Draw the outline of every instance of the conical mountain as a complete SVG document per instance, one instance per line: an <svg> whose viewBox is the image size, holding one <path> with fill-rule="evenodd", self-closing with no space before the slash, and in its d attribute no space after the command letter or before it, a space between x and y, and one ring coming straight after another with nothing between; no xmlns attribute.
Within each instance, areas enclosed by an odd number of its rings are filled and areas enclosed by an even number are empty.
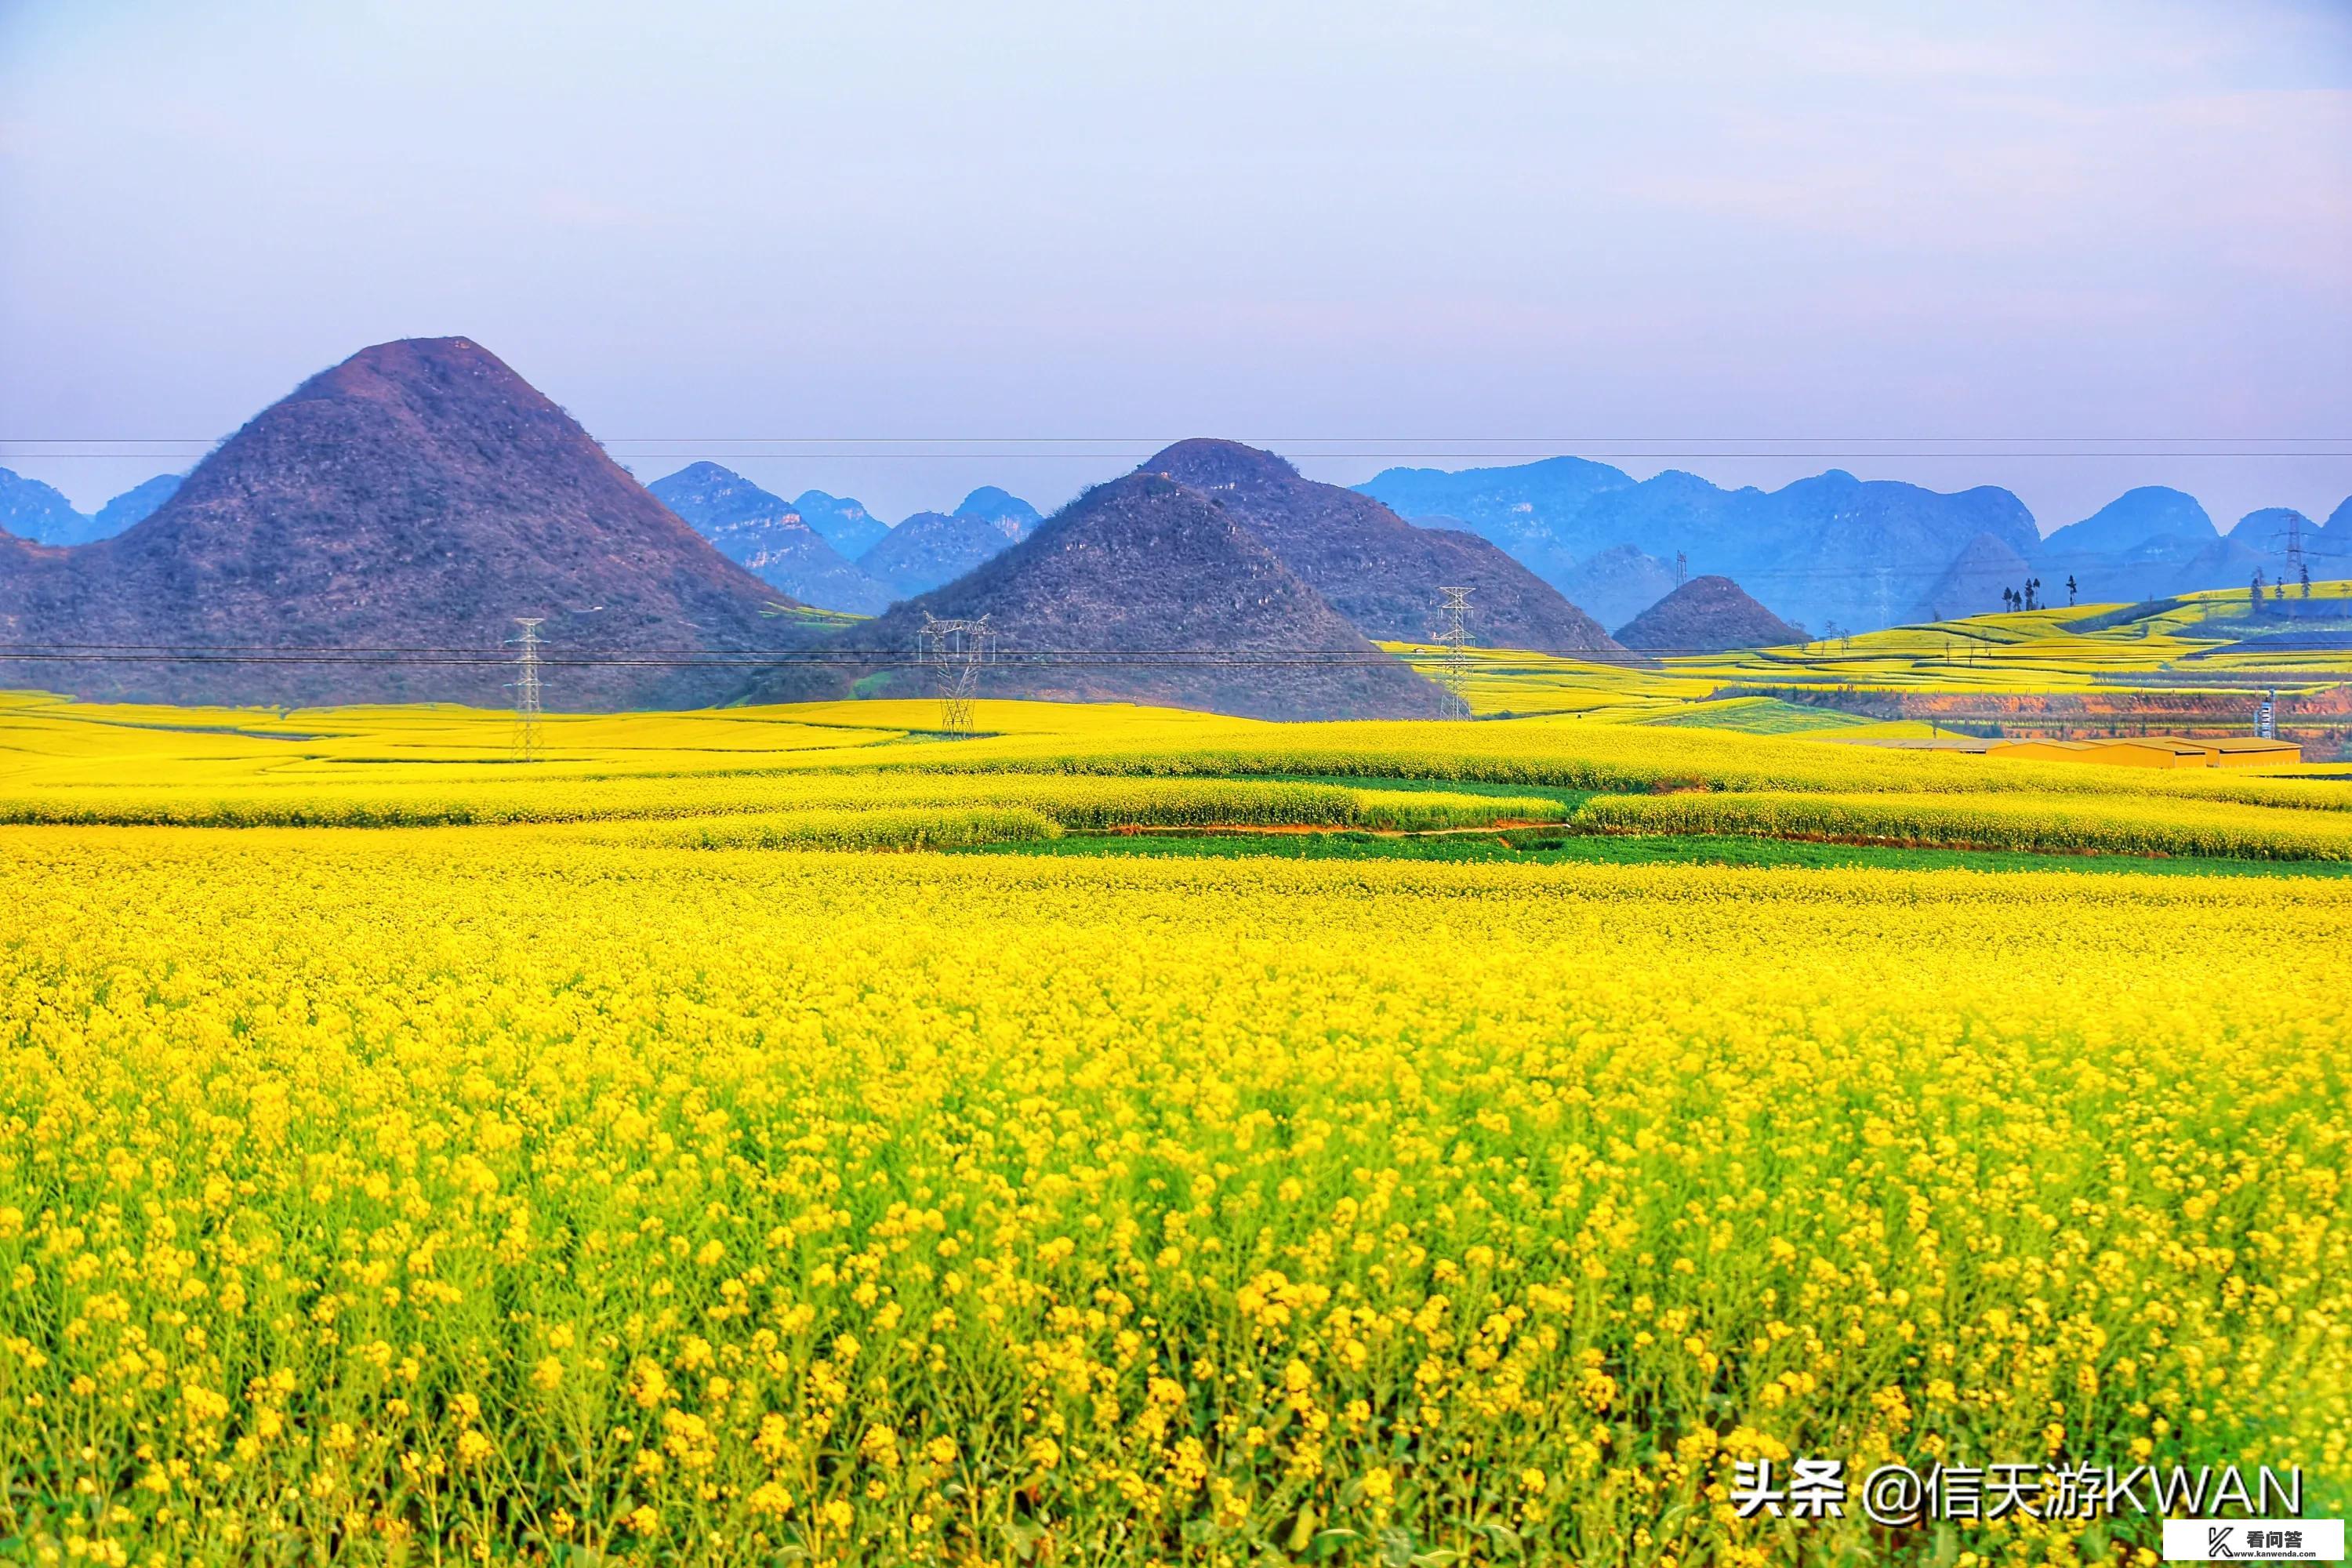
<svg viewBox="0 0 2352 1568"><path fill-rule="evenodd" d="M1802 634L1764 607L1727 577L1710 575L1690 579L1616 632L1618 641L1629 648L1660 652L1712 652L1739 648L1780 646L1802 641Z"/></svg>
<svg viewBox="0 0 2352 1568"><path fill-rule="evenodd" d="M2032 574L2025 559L2005 541L1987 531L1971 537L1914 610L1912 619L1927 621L1952 620L2002 610L2002 588L2021 589Z"/></svg>
<svg viewBox="0 0 2352 1568"><path fill-rule="evenodd" d="M2352 498L2347 498L2332 511L2326 522L2315 526L2305 542L2306 552L2313 557L2312 569L2315 578L2341 578L2352 574Z"/></svg>
<svg viewBox="0 0 2352 1568"><path fill-rule="evenodd" d="M809 489L795 498L792 504L809 527L834 547L845 559L855 562L887 533L888 527L854 499L837 498L820 490Z"/></svg>
<svg viewBox="0 0 2352 1568"><path fill-rule="evenodd" d="M2319 524L2295 509L2284 507L2267 507L2246 512L2226 532L2226 536L2259 552L2270 552L2283 549L2287 534L2297 532L2307 538L2316 531Z"/></svg>
<svg viewBox="0 0 2352 1568"><path fill-rule="evenodd" d="M2200 549L2219 533L2207 511L2192 496L2166 486L2145 486L2127 490L2087 519L2055 530L2041 544L2044 557L2062 559L2084 554L2133 551L2158 541L2180 542Z"/></svg>
<svg viewBox="0 0 2352 1568"><path fill-rule="evenodd" d="M995 486L983 486L971 490L957 507L955 515L976 518L997 526L1013 542L1027 536L1044 519L1031 503Z"/></svg>
<svg viewBox="0 0 2352 1568"><path fill-rule="evenodd" d="M864 615L879 613L894 597L888 589L844 558L808 525L793 506L722 465L702 460L649 484L646 489L730 559L794 600L816 607Z"/></svg>
<svg viewBox="0 0 2352 1568"><path fill-rule="evenodd" d="M1668 593L1676 585L1673 571L1666 563L1632 545L1620 545L1600 552L1569 567L1559 580L1562 592L1604 624L1623 624Z"/></svg>
<svg viewBox="0 0 2352 1568"><path fill-rule="evenodd" d="M887 586L892 599L911 597L960 577L1008 547L1018 535L1014 528L1000 521L971 515L927 511L915 514L891 528L856 563L862 571Z"/></svg>
<svg viewBox="0 0 2352 1568"><path fill-rule="evenodd" d="M268 662L103 663L33 668L37 683L94 695L278 703L441 699L504 703L507 668L428 662L417 649L500 658L517 616L544 616L550 706L696 703L730 696L747 678L740 667L562 668L564 658L750 654L805 642L814 634L787 619L762 618L780 595L721 555L622 470L572 418L484 348L462 337L380 343L317 375L257 416L208 457L156 511L121 535L85 546L0 588L7 640L289 650L393 650ZM26 667L0 665L0 678L24 682Z"/></svg>
<svg viewBox="0 0 2352 1568"><path fill-rule="evenodd" d="M1161 475L1138 473L1093 489L1045 522L1034 533L958 579L845 635L844 646L912 656L926 614L944 619L988 616L999 634L1000 661L982 678L982 695L1088 700L1116 699L1269 718L1410 717L1434 714L1442 707L1436 688L1378 649L1272 552L1225 505ZM890 660L885 688L911 693L926 689L904 658ZM770 683L776 695L793 694L813 679L794 674Z"/></svg>
<svg viewBox="0 0 2352 1568"><path fill-rule="evenodd" d="M1616 646L1599 624L1492 542L1470 533L1414 527L1370 495L1304 479L1286 459L1230 440L1193 439L1173 445L1145 462L1139 471L1160 473L1222 500L1264 543L1369 638L1427 642L1436 631L1441 586L1471 586L1469 637L1481 646L1566 650L1612 650Z"/></svg>
<svg viewBox="0 0 2352 1568"><path fill-rule="evenodd" d="M89 520L77 511L67 497L48 484L19 475L5 468L0 468L0 533L38 543L68 544L80 542L81 532Z"/></svg>

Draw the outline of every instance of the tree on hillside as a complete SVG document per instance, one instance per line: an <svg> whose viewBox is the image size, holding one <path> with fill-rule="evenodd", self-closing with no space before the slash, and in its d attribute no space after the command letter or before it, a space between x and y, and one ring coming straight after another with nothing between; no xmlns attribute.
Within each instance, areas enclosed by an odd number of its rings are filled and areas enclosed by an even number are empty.
<svg viewBox="0 0 2352 1568"><path fill-rule="evenodd" d="M2300 577L2299 587L2301 598L2307 601L2311 595L2311 578L2307 563L2300 566Z"/></svg>
<svg viewBox="0 0 2352 1568"><path fill-rule="evenodd" d="M2066 586L2069 597L2068 602L2070 607L2075 606L2077 597L2077 585L2075 578L2071 573L2066 581Z"/></svg>

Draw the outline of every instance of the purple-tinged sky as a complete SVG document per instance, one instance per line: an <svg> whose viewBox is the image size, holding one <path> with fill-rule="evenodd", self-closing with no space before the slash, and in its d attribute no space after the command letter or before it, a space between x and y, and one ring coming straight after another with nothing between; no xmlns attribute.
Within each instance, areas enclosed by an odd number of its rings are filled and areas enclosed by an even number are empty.
<svg viewBox="0 0 2352 1568"><path fill-rule="evenodd" d="M2180 485L2227 523L2263 503L2324 513L2352 490L2352 12L2341 3L1785 5L1341 4L500 4L494 0L0 1L0 463L58 481L86 506L149 471L178 466L310 372L383 338L464 332L499 352L651 478L691 456L719 456L777 487L850 489L894 517L994 479L1048 504L1176 436L1218 433L1312 447L1311 470L1354 479L1390 460L1507 460L1558 448L1767 483L1831 466L1938 485L2009 484L2053 528L2137 482ZM56 441L195 441L142 455L74 456Z"/></svg>

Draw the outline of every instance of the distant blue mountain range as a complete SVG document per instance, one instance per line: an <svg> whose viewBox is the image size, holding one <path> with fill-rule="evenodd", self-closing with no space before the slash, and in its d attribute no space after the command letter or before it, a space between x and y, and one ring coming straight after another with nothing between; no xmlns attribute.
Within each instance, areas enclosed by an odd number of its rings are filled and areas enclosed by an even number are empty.
<svg viewBox="0 0 2352 1568"><path fill-rule="evenodd" d="M57 546L78 545L120 533L155 511L179 487L180 477L170 475L155 477L106 502L94 516L79 513L64 495L49 485L0 468L0 531L40 543Z"/></svg>
<svg viewBox="0 0 2352 1568"><path fill-rule="evenodd" d="M732 560L798 603L860 614L878 614L897 595L854 564L809 525L801 510L727 468L706 460L648 484L648 491Z"/></svg>
<svg viewBox="0 0 2352 1568"><path fill-rule="evenodd" d="M2080 602L2136 601L2195 588L2244 586L2257 569L2275 582L2288 571L2284 534L2292 521L2315 576L2352 574L2351 498L2324 528L2282 508L2254 512L2225 539L2193 497L2158 486L2132 490L2087 519L2042 537L2029 510L2011 491L1990 486L1948 494L1897 481L1865 481L1837 469L1775 489L1720 488L1693 474L1671 470L1641 481L1609 465L1566 457L1511 467L1455 471L1392 468L1358 488L1425 526L1466 528L1497 543L1607 624L1617 625L1667 584L1678 554L1688 575L1728 575L1771 610L1820 634L2001 609L2001 590L2037 581L2041 602L2064 604L2069 575Z"/></svg>
<svg viewBox="0 0 2352 1568"><path fill-rule="evenodd" d="M856 500L834 497L821 490L811 489L804 491L790 504L812 530L845 557L855 562L887 534L890 526L873 515Z"/></svg>
<svg viewBox="0 0 2352 1568"><path fill-rule="evenodd" d="M996 487L983 487L970 493L953 513L919 512L893 527L879 521L857 500L812 489L788 503L730 470L706 460L651 482L648 490L728 555L791 597L817 607L870 615L961 576L1032 532L1043 518L1032 504Z"/></svg>

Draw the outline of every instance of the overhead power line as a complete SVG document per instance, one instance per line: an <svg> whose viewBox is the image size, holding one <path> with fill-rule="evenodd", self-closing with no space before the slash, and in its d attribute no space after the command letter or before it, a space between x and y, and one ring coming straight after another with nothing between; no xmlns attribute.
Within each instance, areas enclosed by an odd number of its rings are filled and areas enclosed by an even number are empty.
<svg viewBox="0 0 2352 1568"><path fill-rule="evenodd" d="M1883 446L2001 446L2291 445L2352 444L2352 434L2298 436L2266 434L2133 436L2088 434L2034 436L2012 433L1968 436L1906 435L1708 435L1696 433L1483 437L1457 433L1446 435L1390 436L1358 435L1288 436L1244 435L1229 438L1239 442L1320 447L1343 445L1499 447L1637 444L1794 446L1846 446L1871 450ZM1045 445L1110 447L1167 446L1181 438L1163 434L1141 436L796 435L687 434L602 437L604 444L644 445L719 443L751 445L831 444L863 446L994 446L1015 447ZM196 446L215 444L224 437L0 437L0 447L25 445Z"/></svg>
<svg viewBox="0 0 2352 1568"><path fill-rule="evenodd" d="M308 665L384 668L515 668L516 658L501 649L478 649L29 644L0 646L0 662L226 665ZM1005 647L992 636L986 661L998 666L1381 668L1412 660L1386 651L1188 647L1098 648ZM537 668L764 668L814 666L921 668L928 662L922 651L901 648L806 648L761 651L632 650L548 652L541 642L534 660ZM1843 663L1847 656L1828 650L1827 637L1806 643L1748 650L1680 645L1642 648L1485 648L1465 642L1464 660L1507 667L1516 659L1545 658L1595 664L1648 664L1667 657L1752 655L1790 664ZM1427 662L1449 659L1450 650L1443 643L1432 645ZM1919 651L1901 656L1934 662L1945 655ZM1889 658L1888 650L1870 650L1864 658Z"/></svg>

